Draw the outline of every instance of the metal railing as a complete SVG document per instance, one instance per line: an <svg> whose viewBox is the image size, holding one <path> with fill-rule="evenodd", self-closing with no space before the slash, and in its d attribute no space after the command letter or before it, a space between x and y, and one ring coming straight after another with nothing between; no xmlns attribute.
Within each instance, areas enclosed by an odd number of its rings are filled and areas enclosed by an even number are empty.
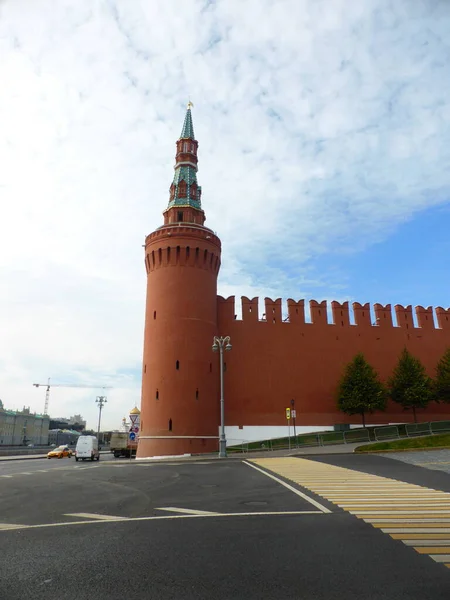
<svg viewBox="0 0 450 600"><path fill-rule="evenodd" d="M308 433L291 436L290 443L288 438L269 439L264 441L236 440L228 439L227 451L247 453L251 451L259 452L291 449L295 450L304 447L324 447L328 445L371 442L379 441L450 432L450 421L436 421L423 423L412 423L353 429L342 432L332 431L328 432ZM235 441L235 444L229 443Z"/></svg>
<svg viewBox="0 0 450 600"><path fill-rule="evenodd" d="M387 426L385 427L378 427L373 429L375 440L379 441L387 439L400 438L399 428L396 426Z"/></svg>

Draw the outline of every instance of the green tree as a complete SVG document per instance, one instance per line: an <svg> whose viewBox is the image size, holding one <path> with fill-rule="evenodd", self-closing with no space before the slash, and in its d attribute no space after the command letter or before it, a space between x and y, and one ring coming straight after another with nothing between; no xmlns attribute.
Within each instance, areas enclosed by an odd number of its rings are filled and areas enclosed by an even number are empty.
<svg viewBox="0 0 450 600"><path fill-rule="evenodd" d="M365 414L377 411L384 411L387 403L387 392L385 387L379 379L378 375L374 368L368 363L362 353L358 353L351 362L346 365L344 373L338 387L338 398L337 402L339 410L347 414L352 415L357 414L361 415L363 426L365 428Z"/></svg>
<svg viewBox="0 0 450 600"><path fill-rule="evenodd" d="M425 368L422 363L405 348L400 355L398 362L389 381L389 391L391 399L395 402L399 404L405 409L412 409L414 417L414 421L417 423L416 408L426 408L432 398L432 380L426 373Z"/></svg>
<svg viewBox="0 0 450 600"><path fill-rule="evenodd" d="M450 403L450 348L448 348L436 366L436 374L434 382L434 399L438 402L443 402Z"/></svg>

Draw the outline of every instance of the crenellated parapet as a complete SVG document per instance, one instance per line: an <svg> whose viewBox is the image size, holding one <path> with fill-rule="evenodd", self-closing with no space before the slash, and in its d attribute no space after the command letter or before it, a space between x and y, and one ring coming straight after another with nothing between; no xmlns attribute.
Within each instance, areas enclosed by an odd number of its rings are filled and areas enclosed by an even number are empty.
<svg viewBox="0 0 450 600"><path fill-rule="evenodd" d="M436 309L436 313L438 325L439 328L444 329L450 329L450 308L445 309L441 307L437 307Z"/></svg>
<svg viewBox="0 0 450 600"><path fill-rule="evenodd" d="M146 250L145 263L147 274L157 269L170 266L177 266L196 267L209 270L217 274L220 268L221 243L218 237L208 228L183 223L175 226L164 226L155 231L146 238L145 245Z"/></svg>
<svg viewBox="0 0 450 600"><path fill-rule="evenodd" d="M329 317L328 304L326 300L319 302L315 300L309 300L309 316L305 311L305 300L296 301L292 299L288 299L285 307L281 298L274 300L270 298L264 298L264 312L260 311L260 305L258 296L250 299L245 296L241 298L242 318L237 320L235 297L224 298L218 295L218 317L220 325L232 321L240 321L250 323L266 323L272 325L314 326L323 327L333 326L341 329L350 328L373 328L388 329L421 330L450 329L450 309L416 306L415 311L417 325L414 319L412 305L404 306L398 304L394 306L395 324L391 304L382 305L376 302L373 306L374 319L372 316L370 303L361 304L357 302L352 302L351 309L348 301L341 303L337 301L331 301L331 318Z"/></svg>

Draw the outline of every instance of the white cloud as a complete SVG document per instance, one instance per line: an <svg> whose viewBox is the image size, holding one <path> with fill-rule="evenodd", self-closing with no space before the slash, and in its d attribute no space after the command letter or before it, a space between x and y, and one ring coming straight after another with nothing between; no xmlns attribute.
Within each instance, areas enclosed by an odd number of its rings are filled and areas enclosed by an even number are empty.
<svg viewBox="0 0 450 600"><path fill-rule="evenodd" d="M444 42L450 27L450 10L445 3L372 0L365 2L298 0L146 1L127 3L110 0L51 1L7 0L0 4L0 195L4 212L0 224L0 262L1 396L6 405L42 408L42 394L31 387L32 379L115 381L104 423L114 427L139 395L145 289L142 243L145 235L161 224L174 162L174 143L181 129L184 105L189 95L194 102L194 126L200 145L200 178L208 225L218 232L223 242L221 294L294 296L341 289L333 272L318 274L311 270L310 260L334 250L356 251L387 236L399 224L425 208L447 202L450 176L448 47ZM94 426L95 410L90 394L61 392L57 414L82 411Z"/></svg>

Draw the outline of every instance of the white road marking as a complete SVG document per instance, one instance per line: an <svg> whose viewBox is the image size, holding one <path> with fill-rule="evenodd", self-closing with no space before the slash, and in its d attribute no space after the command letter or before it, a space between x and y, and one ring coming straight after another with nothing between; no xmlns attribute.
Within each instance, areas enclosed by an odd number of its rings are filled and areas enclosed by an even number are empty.
<svg viewBox="0 0 450 600"><path fill-rule="evenodd" d="M99 524L123 522L136 522L143 521L185 519L208 518L239 517L253 517L276 516L288 516L311 515L322 515L324 511L275 511L271 512L257 512L235 513L192 514L184 514L142 517L114 517L110 519L100 519L80 521L63 522L49 523L33 525L5 525L4 529L33 529L57 527L65 527L70 526ZM0 526L1 531L3 526Z"/></svg>
<svg viewBox="0 0 450 600"><path fill-rule="evenodd" d="M18 524L2 523L0 523L0 530L7 530L20 529L26 527L28 526L26 526Z"/></svg>
<svg viewBox="0 0 450 600"><path fill-rule="evenodd" d="M120 519L122 520L127 518L123 517L107 515L92 513L68 513L63 516L78 517L88 519L96 519L110 521Z"/></svg>
<svg viewBox="0 0 450 600"><path fill-rule="evenodd" d="M375 504L373 503L361 503L358 507L358 503L352 502L339 503L340 507L345 509L352 508L354 509L359 507L362 508L378 508L419 507L445 507L449 508L450 506L448 501L443 503L439 502L425 502L420 501L416 502L401 502L397 503L387 502L388 503L380 502Z"/></svg>
<svg viewBox="0 0 450 600"><path fill-rule="evenodd" d="M450 554L440 554L442 555L435 554L431 554L429 555L435 562L444 563L450 563Z"/></svg>
<svg viewBox="0 0 450 600"><path fill-rule="evenodd" d="M376 518L372 519L368 518L361 519L368 523L392 523L393 525L399 523L450 523L450 518L420 518L416 519L410 518L388 518Z"/></svg>
<svg viewBox="0 0 450 600"><path fill-rule="evenodd" d="M173 512L177 512L187 514L208 515L216 515L220 513L218 513L209 511L190 509L179 508L173 507L161 507L159 508L154 509L157 510L161 510Z"/></svg>
<svg viewBox="0 0 450 600"><path fill-rule="evenodd" d="M276 481L297 495L301 497L324 513L331 513L331 510L330 510L315 500L311 498L302 492L278 478L264 470L246 461L243 461L244 464L251 467L260 472L266 476Z"/></svg>
<svg viewBox="0 0 450 600"><path fill-rule="evenodd" d="M347 511L351 514L360 516L367 515L393 515L397 516L402 515L406 515L423 514L432 515L434 511L438 514L450 514L449 510L436 509L435 511L430 509L426 510L396 510L394 513L392 510L388 511L378 510L374 510L362 511L358 510L354 511Z"/></svg>
<svg viewBox="0 0 450 600"><path fill-rule="evenodd" d="M427 539L407 540L402 540L403 544L410 546L426 546L424 547L433 546L445 546L450 545L450 538L446 539L428 540Z"/></svg>
<svg viewBox="0 0 450 600"><path fill-rule="evenodd" d="M7 478L11 478L14 476L12 475L3 475L0 477Z"/></svg>
<svg viewBox="0 0 450 600"><path fill-rule="evenodd" d="M450 533L450 528L444 528L438 527L440 528L422 527L412 527L411 526L404 528L397 527L391 528L392 527L386 528L382 528L381 531L385 533L445 533Z"/></svg>

